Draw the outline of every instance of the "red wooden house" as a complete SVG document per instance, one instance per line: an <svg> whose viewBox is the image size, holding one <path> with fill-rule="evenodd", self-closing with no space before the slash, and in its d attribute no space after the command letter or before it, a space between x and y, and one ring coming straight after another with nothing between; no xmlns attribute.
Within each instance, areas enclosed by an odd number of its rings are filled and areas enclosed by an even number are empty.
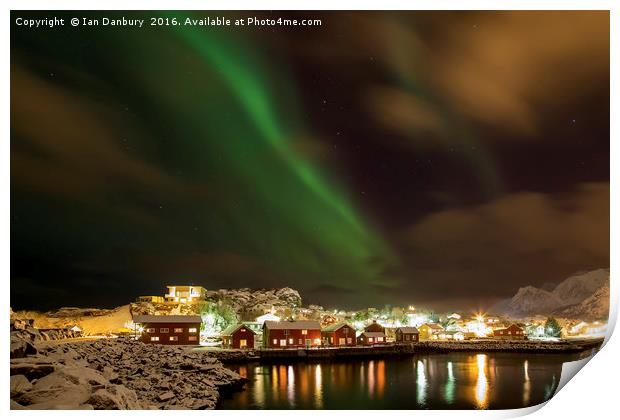
<svg viewBox="0 0 620 420"><path fill-rule="evenodd" d="M230 348L241 349L246 348L253 349L254 347L255 332L244 324L234 324L223 330L220 335L222 339L222 346L225 348Z"/></svg>
<svg viewBox="0 0 620 420"><path fill-rule="evenodd" d="M381 332L371 332L363 331L357 339L358 344L363 345L370 345L370 346L378 344L386 344L386 338L385 333Z"/></svg>
<svg viewBox="0 0 620 420"><path fill-rule="evenodd" d="M270 348L289 348L319 346L321 345L321 329L318 321L266 321L263 325L263 346Z"/></svg>
<svg viewBox="0 0 620 420"><path fill-rule="evenodd" d="M509 327L496 329L492 332L495 339L502 339L521 340L526 339L525 331L519 326L515 324L511 324Z"/></svg>
<svg viewBox="0 0 620 420"><path fill-rule="evenodd" d="M342 322L329 325L323 328L321 332L323 345L331 346L356 346L356 329L346 323Z"/></svg>
<svg viewBox="0 0 620 420"><path fill-rule="evenodd" d="M140 341L147 343L182 345L188 344L199 345L200 326L202 321L201 316L171 315L165 316L143 315L137 315L133 319L138 331L140 331Z"/></svg>
<svg viewBox="0 0 620 420"><path fill-rule="evenodd" d="M364 328L364 331L367 332L378 332L385 333L385 328L381 325L376 322L377 321L372 321L374 322L370 324Z"/></svg>
<svg viewBox="0 0 620 420"><path fill-rule="evenodd" d="M415 343L419 342L419 332L417 328L413 327L400 327L395 330L395 341L401 343Z"/></svg>

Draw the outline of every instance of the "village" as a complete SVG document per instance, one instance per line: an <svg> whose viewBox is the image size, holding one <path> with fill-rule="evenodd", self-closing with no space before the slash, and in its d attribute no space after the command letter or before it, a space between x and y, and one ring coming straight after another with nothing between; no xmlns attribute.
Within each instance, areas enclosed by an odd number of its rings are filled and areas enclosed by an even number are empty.
<svg viewBox="0 0 620 420"><path fill-rule="evenodd" d="M287 379L298 362L320 373L321 363L354 363L354 359L369 362L368 374L386 377L383 371L388 359L395 363L415 357L417 377L424 374L424 360L437 353L439 357L461 353L480 378L484 378L484 366L492 353L505 353L510 359L530 354L569 358L590 354L601 346L606 324L603 320L589 322L542 317L530 320L510 319L481 312L470 314L451 313L441 314L410 307L369 308L359 311L327 310L315 305L302 306L300 294L292 289L221 289L213 292L196 285L167 286L167 292L161 296L139 296L133 303L112 309L65 307L45 313L11 310L11 409L142 409L196 409L215 408L234 392L243 392L249 373L288 363Z"/></svg>
<svg viewBox="0 0 620 420"><path fill-rule="evenodd" d="M422 342L442 342L493 341L512 342L516 341L557 342L567 339L599 338L605 335L606 323L602 321L559 320L549 317L541 317L530 319L508 319L504 317L482 313L466 314L453 313L439 314L418 311L415 306L380 311L375 308L368 308L363 311L326 310L315 305L305 308L264 308L263 313L253 318L222 316L212 304L209 311L195 313L158 315L138 314L133 316L133 322L122 332L145 343L156 344L197 345L226 349L303 349L364 346L377 348L392 345L410 345ZM180 305L199 308L205 300L206 290L203 286L187 285L167 286L168 292L162 296L139 296L137 302L171 306Z"/></svg>

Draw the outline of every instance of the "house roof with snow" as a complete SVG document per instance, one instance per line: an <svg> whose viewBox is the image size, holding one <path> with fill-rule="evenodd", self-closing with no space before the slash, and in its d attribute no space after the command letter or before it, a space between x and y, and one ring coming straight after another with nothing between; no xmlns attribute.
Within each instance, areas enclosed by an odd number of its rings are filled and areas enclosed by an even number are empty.
<svg viewBox="0 0 620 420"><path fill-rule="evenodd" d="M201 323L203 319L199 316L183 315L167 315L163 316L159 315L137 315L133 317L133 321L140 324L149 323Z"/></svg>
<svg viewBox="0 0 620 420"><path fill-rule="evenodd" d="M234 324L229 326L223 330L220 334L220 336L230 336L243 327L244 327L248 330L254 334L256 333L249 327L242 323L240 324Z"/></svg>
<svg viewBox="0 0 620 420"><path fill-rule="evenodd" d="M408 334L418 334L419 332L417 328L413 327L400 327L396 329L401 331L401 333Z"/></svg>
<svg viewBox="0 0 620 420"><path fill-rule="evenodd" d="M365 331L361 333L360 336L373 337L385 337L385 333L381 332L367 332Z"/></svg>
<svg viewBox="0 0 620 420"><path fill-rule="evenodd" d="M321 329L320 325L318 321L265 321L264 326L271 330L283 330L306 329L314 329L319 330Z"/></svg>
<svg viewBox="0 0 620 420"><path fill-rule="evenodd" d="M322 329L323 332L334 332L343 327L348 327L352 330L355 331L354 327L345 322L339 322L327 326Z"/></svg>
<svg viewBox="0 0 620 420"><path fill-rule="evenodd" d="M267 321L276 321L276 322L281 320L281 318L272 313L267 313L256 318L256 322L263 323Z"/></svg>

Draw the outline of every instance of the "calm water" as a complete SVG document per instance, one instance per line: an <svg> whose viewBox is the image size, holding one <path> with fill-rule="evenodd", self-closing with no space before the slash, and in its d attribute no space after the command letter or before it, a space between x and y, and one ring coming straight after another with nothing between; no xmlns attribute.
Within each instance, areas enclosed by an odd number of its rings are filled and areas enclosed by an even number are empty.
<svg viewBox="0 0 620 420"><path fill-rule="evenodd" d="M483 354L469 353L422 355L404 359L335 361L315 363L287 363L268 365L253 364L237 366L233 368L249 380L244 391L238 392L222 401L221 408L226 409L465 409L498 409L519 408L539 404L549 399L557 387L564 362L578 359L586 355L495 353Z"/></svg>

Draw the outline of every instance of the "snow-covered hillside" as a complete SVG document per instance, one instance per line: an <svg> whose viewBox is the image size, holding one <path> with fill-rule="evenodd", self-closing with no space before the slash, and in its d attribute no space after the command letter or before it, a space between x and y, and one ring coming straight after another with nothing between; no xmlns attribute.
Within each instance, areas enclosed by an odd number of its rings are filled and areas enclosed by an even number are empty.
<svg viewBox="0 0 620 420"><path fill-rule="evenodd" d="M237 313L246 312L259 312L268 311L272 309L279 310L298 308L301 306L301 297L298 291L287 287L279 289L250 289L246 288L238 289L221 289L214 291L207 291L206 300L213 302L224 302L231 306Z"/></svg>
<svg viewBox="0 0 620 420"><path fill-rule="evenodd" d="M607 318L609 310L609 269L599 269L589 272L576 274L568 278L556 286L551 292L531 286L520 288L516 295L502 303L500 311L512 316L554 315L582 319L603 319Z"/></svg>

